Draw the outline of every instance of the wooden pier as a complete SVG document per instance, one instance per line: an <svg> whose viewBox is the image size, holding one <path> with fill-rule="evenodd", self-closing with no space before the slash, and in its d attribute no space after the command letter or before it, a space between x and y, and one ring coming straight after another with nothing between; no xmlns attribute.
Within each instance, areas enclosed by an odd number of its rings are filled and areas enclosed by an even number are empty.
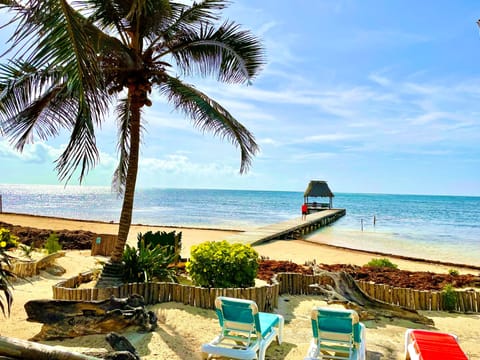
<svg viewBox="0 0 480 360"><path fill-rule="evenodd" d="M255 245L272 240L287 239L296 239L322 227L328 225L345 215L346 211L345 209L330 209L328 210L324 210L307 215L306 220L302 220L301 216L282 222L261 227L248 231L227 237L226 240L230 242L234 242L246 244Z"/></svg>

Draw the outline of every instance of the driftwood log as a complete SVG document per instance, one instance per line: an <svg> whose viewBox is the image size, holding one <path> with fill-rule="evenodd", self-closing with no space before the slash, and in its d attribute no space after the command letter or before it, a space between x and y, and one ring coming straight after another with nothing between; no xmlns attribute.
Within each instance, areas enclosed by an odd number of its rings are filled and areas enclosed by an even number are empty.
<svg viewBox="0 0 480 360"><path fill-rule="evenodd" d="M26 303L25 308L29 321L43 323L41 331L31 339L35 341L51 339L70 338L86 335L108 333L121 330L131 326L136 326L140 332L153 331L157 325L157 319L154 313L145 309L143 297L135 294L127 298L112 298L101 301L77 301L55 300L33 300Z"/></svg>
<svg viewBox="0 0 480 360"><path fill-rule="evenodd" d="M309 285L330 304L341 304L346 308L355 310L358 313L361 320L371 320L380 317L395 318L399 318L426 325L434 325L433 320L420 314L415 310L409 309L399 306L390 304L374 299L364 292L356 283L352 276L345 272L332 272L324 271L317 274L321 279L321 284L317 284Z"/></svg>
<svg viewBox="0 0 480 360"><path fill-rule="evenodd" d="M89 360L99 360L103 359L112 360L141 360L136 350L129 340L123 336L112 332L106 336L106 340L115 351L108 353L101 357L97 357L75 352L73 352L56 347L37 343L19 339L0 336L0 360Z"/></svg>
<svg viewBox="0 0 480 360"><path fill-rule="evenodd" d="M36 343L24 340L0 336L0 356L9 359L38 360L102 360L99 358L86 355L80 353L72 352L55 347Z"/></svg>

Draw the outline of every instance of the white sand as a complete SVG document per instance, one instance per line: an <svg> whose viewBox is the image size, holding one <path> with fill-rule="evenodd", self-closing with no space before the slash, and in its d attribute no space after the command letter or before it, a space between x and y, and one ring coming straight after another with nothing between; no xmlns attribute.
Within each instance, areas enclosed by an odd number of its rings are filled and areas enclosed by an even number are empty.
<svg viewBox="0 0 480 360"><path fill-rule="evenodd" d="M214 338L219 329L214 311L200 309L173 302L160 304L151 307L158 315L161 321L156 332L143 334L128 330L125 334L134 345L143 359L200 359L200 345ZM27 282L15 283L13 308L10 318L0 318L0 335L28 339L39 332L41 324L27 322L23 304L32 299L52 299L52 286L61 280L71 277L81 272L98 267L95 259L103 257L91 257L89 249L81 251L67 251L66 255L55 262L67 270L63 276L53 276L44 272ZM304 359L311 336L309 315L312 306L323 304L316 296L282 296L277 311L285 316L286 322L284 342L281 346L272 343L267 352L267 359ZM372 254L338 249L302 241L277 241L254 247L259 253L272 259L289 260L299 263L315 259L319 263L348 263L362 265L374 257ZM385 319L379 322L366 322L367 330L367 359L404 359L404 333L407 328L421 326L405 321ZM480 314L469 315L440 312L421 312L435 321L435 330L458 334L462 347L471 359L480 359ZM18 225L56 230L67 229L89 230L98 233L116 234L117 224L67 220L22 215L0 214L0 221ZM88 352L100 352L110 350L102 334L58 341L44 341L45 344L63 346L75 351ZM191 246L205 241L214 241L221 240L234 232L231 231L176 228L177 232L182 230L183 256L187 256ZM411 270L426 270L444 273L452 267L395 259L400 268ZM172 228L145 226L133 226L130 232L129 241L134 245L138 232L163 230L172 232ZM463 272L472 272L465 269L459 269Z"/></svg>

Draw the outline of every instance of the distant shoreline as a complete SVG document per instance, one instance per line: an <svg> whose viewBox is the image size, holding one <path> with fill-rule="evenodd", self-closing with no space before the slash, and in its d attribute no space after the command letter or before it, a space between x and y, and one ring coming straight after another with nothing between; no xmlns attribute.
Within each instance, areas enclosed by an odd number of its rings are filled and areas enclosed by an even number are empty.
<svg viewBox="0 0 480 360"><path fill-rule="evenodd" d="M326 244L312 240L303 239L302 241L318 244L336 249L349 251L380 256L411 261L432 264L436 264L444 266L450 266L462 268L480 270L480 266L458 263L451 262L447 262L436 260L425 259L408 256L399 255L390 253L386 253L359 249L351 248L335 245L330 244Z"/></svg>
<svg viewBox="0 0 480 360"><path fill-rule="evenodd" d="M87 223L93 223L109 225L119 225L119 223L114 221L91 220L87 219L82 219L61 217L57 216L45 215L41 215L22 213L8 212L0 212L0 216L2 214L16 216L21 216L34 217L46 219L56 219L64 221L80 222ZM239 232L244 232L245 230L236 229L220 228L204 227L200 226L196 227L194 226L166 225L134 223L132 223L131 226L144 226L160 228L174 228L181 229L204 230L218 231Z"/></svg>
<svg viewBox="0 0 480 360"><path fill-rule="evenodd" d="M256 250L265 248L263 256L275 258L283 257L292 261L299 263L313 259L305 257L313 254L312 250L304 249L309 245L314 247L320 254L319 258L325 253L324 249L340 254L338 261L330 261L330 263L352 263L361 256L366 260L368 256L387 257L426 266L449 267L467 270L480 270L480 266L435 260L425 259L361 249L357 249L323 243L319 241L304 239L285 241L281 240L268 242L255 246ZM12 220L7 222L4 217L19 220L21 224L13 224L14 225L26 226L52 230L59 230L67 227L71 230L89 230L96 233L106 233L115 234L119 223L94 220L75 219L52 216L36 215L23 213L1 212L0 221L12 224ZM185 237L194 239L185 243L187 253L183 255L188 257L189 247L204 241L218 241L231 234L240 233L246 230L196 227L132 224L129 241L135 241L137 232L146 231L150 229L177 229L185 233ZM286 247L293 249L294 244L299 246L302 256L302 260L293 260L288 257L289 253L279 249ZM93 230L89 225L95 225ZM319 263L324 261L320 259ZM357 261L357 265L361 263Z"/></svg>

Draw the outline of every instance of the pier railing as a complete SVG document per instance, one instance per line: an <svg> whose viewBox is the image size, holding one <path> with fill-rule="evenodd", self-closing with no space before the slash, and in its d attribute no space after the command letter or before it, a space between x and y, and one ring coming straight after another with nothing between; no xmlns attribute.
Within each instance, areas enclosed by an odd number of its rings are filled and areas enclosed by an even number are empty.
<svg viewBox="0 0 480 360"><path fill-rule="evenodd" d="M92 272L87 272L63 281L53 286L53 299L65 300L91 301L108 299L112 295L116 297L126 297L132 294L142 295L146 304L152 304L171 301L202 308L209 309L214 309L214 301L217 296L227 296L254 300L258 305L260 311L271 311L278 306L279 296L283 294L298 295L316 295L315 288L309 285L321 284L326 280L325 276L317 275L307 275L296 273L278 273L273 285L245 288L205 288L180 284L163 282L131 283L117 287L103 288L78 288L81 284L91 282L94 276ZM451 310L445 302L441 291L427 291L393 287L385 285L362 281L356 281L360 288L368 295L377 300L415 310L438 311ZM464 313L480 313L480 292L476 290L456 290L456 307L452 310Z"/></svg>

